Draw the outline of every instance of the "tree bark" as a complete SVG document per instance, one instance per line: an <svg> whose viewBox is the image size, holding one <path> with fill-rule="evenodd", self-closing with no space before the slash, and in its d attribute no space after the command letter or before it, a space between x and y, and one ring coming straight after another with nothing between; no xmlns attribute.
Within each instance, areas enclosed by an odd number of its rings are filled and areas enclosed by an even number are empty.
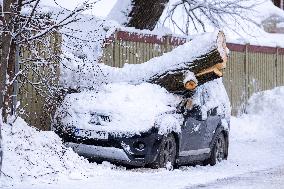
<svg viewBox="0 0 284 189"><path fill-rule="evenodd" d="M132 9L129 14L128 16L130 19L126 26L130 27L134 27L137 29L147 29L152 30L154 29L164 10L166 5L169 1L170 0L132 0Z"/></svg>
<svg viewBox="0 0 284 189"><path fill-rule="evenodd" d="M221 44L211 45L216 47L214 49L200 56L191 62L184 63L185 66L181 69L177 69L173 68L169 70L166 70L163 74L158 74L149 79L148 82L152 83L157 84L165 88L171 92L177 92L184 91L184 80L186 75L189 71L194 73L198 81L198 85L201 85L209 81L213 80L217 78L222 77L222 72L220 71L226 67L227 60L225 36L222 32L219 32L216 42Z"/></svg>
<svg viewBox="0 0 284 189"><path fill-rule="evenodd" d="M4 68L3 61L3 55L2 51L0 51L1 55L0 53L0 110L2 111L4 98L3 94L5 87L5 83L6 69ZM4 33L2 32L4 27L3 25L4 21L4 19L2 9L3 11L1 3L0 6L0 37L0 49L4 48L3 47L3 41ZM1 115L2 117L2 112L1 113L0 117Z"/></svg>
<svg viewBox="0 0 284 189"><path fill-rule="evenodd" d="M4 30L1 35L2 43L2 49L0 69L1 71L0 80L0 89L1 93L0 98L0 107L2 110L3 121L7 123L7 117L8 113L11 113L12 105L13 107L12 101L13 87L12 83L15 76L15 64L16 42L14 38L13 40L12 34L16 30L18 26L17 27L18 22L16 17L20 10L20 4L16 6L16 0L3 0L3 8L4 14L1 14L1 19L3 23ZM12 8L14 5L14 9ZM17 1L20 2L22 1Z"/></svg>

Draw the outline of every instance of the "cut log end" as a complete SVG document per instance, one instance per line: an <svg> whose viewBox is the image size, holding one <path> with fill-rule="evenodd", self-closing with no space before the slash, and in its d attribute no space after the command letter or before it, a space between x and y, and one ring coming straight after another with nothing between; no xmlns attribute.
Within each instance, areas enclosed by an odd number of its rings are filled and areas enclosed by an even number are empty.
<svg viewBox="0 0 284 189"><path fill-rule="evenodd" d="M195 89L197 87L197 83L195 81L191 80L189 81L187 81L184 86L185 88L186 89L191 91Z"/></svg>
<svg viewBox="0 0 284 189"><path fill-rule="evenodd" d="M217 36L217 40L216 42L218 51L219 51L221 58L222 56L223 62L219 62L223 64L222 65L219 69L223 69L227 67L226 66L228 59L228 55L227 51L226 40L224 32L220 31Z"/></svg>

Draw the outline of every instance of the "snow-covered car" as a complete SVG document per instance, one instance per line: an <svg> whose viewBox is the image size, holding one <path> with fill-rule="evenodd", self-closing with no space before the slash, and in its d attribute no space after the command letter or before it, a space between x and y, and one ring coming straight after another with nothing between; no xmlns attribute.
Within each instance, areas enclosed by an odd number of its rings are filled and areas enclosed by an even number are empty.
<svg viewBox="0 0 284 189"><path fill-rule="evenodd" d="M115 162L137 166L165 167L168 165L175 165L188 164L198 162L214 165L218 162L227 158L228 154L230 114L230 103L221 79L217 79L206 83L198 87L195 92L186 92L182 95L171 94L164 89L157 85L146 83L138 85L133 85L125 83L116 83L103 86L102 89L96 92L92 91L85 91L67 95L56 113L52 128L64 141L66 146L71 148L80 155L90 158Z"/></svg>

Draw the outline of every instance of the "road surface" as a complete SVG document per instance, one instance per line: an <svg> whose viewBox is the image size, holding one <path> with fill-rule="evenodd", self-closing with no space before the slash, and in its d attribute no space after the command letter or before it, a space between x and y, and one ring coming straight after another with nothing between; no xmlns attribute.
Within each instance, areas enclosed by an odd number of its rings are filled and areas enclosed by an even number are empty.
<svg viewBox="0 0 284 189"><path fill-rule="evenodd" d="M239 189L283 189L284 187L284 165L283 167L266 170L265 171L251 172L251 173L238 176L221 179L219 179L214 182L187 187L185 188L188 189L200 189L198 188L207 189Z"/></svg>

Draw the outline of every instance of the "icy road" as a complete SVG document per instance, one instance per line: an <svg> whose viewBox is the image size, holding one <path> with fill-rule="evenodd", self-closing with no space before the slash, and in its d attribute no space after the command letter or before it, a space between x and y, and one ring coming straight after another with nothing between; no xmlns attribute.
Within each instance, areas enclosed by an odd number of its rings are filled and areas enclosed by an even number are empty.
<svg viewBox="0 0 284 189"><path fill-rule="evenodd" d="M253 172L237 176L221 179L216 180L215 182L204 184L195 185L190 187L186 187L186 189L200 189L198 188L207 189L260 189L265 189L269 188L278 189L283 189L284 183L284 167L277 167L279 168L270 169L263 171L261 171Z"/></svg>

